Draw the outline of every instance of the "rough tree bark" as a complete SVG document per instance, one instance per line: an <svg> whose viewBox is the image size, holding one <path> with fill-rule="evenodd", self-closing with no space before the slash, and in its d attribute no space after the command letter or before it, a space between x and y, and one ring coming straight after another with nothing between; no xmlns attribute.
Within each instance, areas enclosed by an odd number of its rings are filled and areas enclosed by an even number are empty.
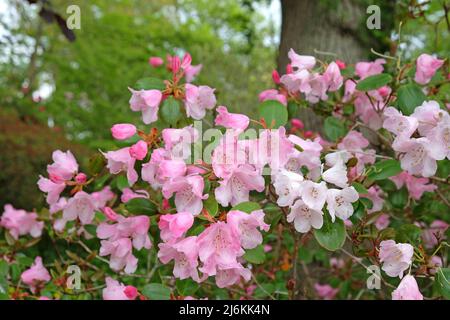
<svg viewBox="0 0 450 320"><path fill-rule="evenodd" d="M353 63L367 57L370 52L370 45L365 45L358 33L365 15L365 8L360 5L357 0L348 0L336 1L334 6L326 5L323 1L311 0L281 0L282 22L278 61L277 60L278 70L281 74L285 73L285 68L288 61L287 53L291 47L299 54L313 55L322 60L340 59L348 63ZM303 109L299 111L299 116L305 124L306 129L322 132L322 120L309 109ZM336 57L320 54L314 50L335 53Z"/></svg>

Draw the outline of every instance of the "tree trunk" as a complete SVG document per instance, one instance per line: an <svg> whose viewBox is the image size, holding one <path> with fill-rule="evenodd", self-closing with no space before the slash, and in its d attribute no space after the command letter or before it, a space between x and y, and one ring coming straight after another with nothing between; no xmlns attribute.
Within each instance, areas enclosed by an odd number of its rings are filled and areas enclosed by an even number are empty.
<svg viewBox="0 0 450 320"><path fill-rule="evenodd" d="M339 59L347 63L353 63L367 57L370 52L370 46L365 48L362 41L358 36L358 32L365 14L365 9L352 0L335 1L333 5L325 5L322 1L310 0L281 0L282 14L282 22L278 61L278 70L281 74L285 74L285 69L288 62L288 52L292 47L298 54L313 55L322 60L332 60ZM298 114L304 123L306 129L321 132L322 120L309 109L301 109ZM316 51L333 53L337 56L326 55L318 53Z"/></svg>

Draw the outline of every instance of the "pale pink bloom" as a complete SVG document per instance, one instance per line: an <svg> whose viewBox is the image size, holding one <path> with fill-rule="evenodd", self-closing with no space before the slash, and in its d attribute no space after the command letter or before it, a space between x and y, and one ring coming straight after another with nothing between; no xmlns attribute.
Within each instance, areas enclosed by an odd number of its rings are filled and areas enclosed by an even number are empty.
<svg viewBox="0 0 450 320"><path fill-rule="evenodd" d="M265 253L272 251L272 246L267 244L265 246L264 244L263 250L264 248L264 252L267 252Z"/></svg>
<svg viewBox="0 0 450 320"><path fill-rule="evenodd" d="M272 183L275 189L276 194L278 195L277 202L278 205L283 207L287 206L291 206L295 200L301 195L301 186L304 179L302 175L295 172L290 171L286 170L281 170L272 176Z"/></svg>
<svg viewBox="0 0 450 320"><path fill-rule="evenodd" d="M20 236L28 234L34 238L40 237L44 226L44 222L37 221L37 214L34 212L27 212L24 210L16 209L11 205L7 203L4 207L4 211L0 219L0 226L1 226L9 230L10 235L17 241Z"/></svg>
<svg viewBox="0 0 450 320"><path fill-rule="evenodd" d="M51 180L55 182L59 182L61 180L71 180L73 176L77 173L78 169L78 164L71 151L63 152L59 150L55 150L52 155L53 163L47 166L47 171Z"/></svg>
<svg viewBox="0 0 450 320"><path fill-rule="evenodd" d="M228 287L238 283L242 277L245 281L249 281L251 278L251 271L248 269L243 267L241 264L238 263L234 265L220 267L217 272L215 279L216 281L216 285L220 288Z"/></svg>
<svg viewBox="0 0 450 320"><path fill-rule="evenodd" d="M136 190L135 193L132 189L128 188L122 189L121 202L126 203L132 199L137 198L149 198L149 195L147 191L145 190Z"/></svg>
<svg viewBox="0 0 450 320"><path fill-rule="evenodd" d="M316 292L319 297L325 300L330 300L334 299L338 292L339 292L339 288L334 288L327 284L323 285L316 283L314 286Z"/></svg>
<svg viewBox="0 0 450 320"><path fill-rule="evenodd" d="M161 102L162 98L162 93L158 90L141 90L137 91L130 88L129 89L132 94L129 102L132 111L142 111L142 119L145 124L149 124L158 120L158 114L159 106Z"/></svg>
<svg viewBox="0 0 450 320"><path fill-rule="evenodd" d="M37 256L34 261L34 262L30 268L24 271L21 275L21 281L29 286L30 286L30 290L34 293L38 287L51 280L51 277L48 271L45 267L42 262L42 258L39 256Z"/></svg>
<svg viewBox="0 0 450 320"><path fill-rule="evenodd" d="M392 240L385 240L380 243L379 258L381 263L383 263L382 270L385 271L388 276L393 277L397 277L402 278L404 271L410 267L412 260L414 249L410 244L396 243Z"/></svg>
<svg viewBox="0 0 450 320"><path fill-rule="evenodd" d="M55 182L51 180L41 176L40 177L37 183L40 190L43 192L47 193L46 202L50 205L57 203L61 193L62 193L66 186L64 181L60 182Z"/></svg>
<svg viewBox="0 0 450 320"><path fill-rule="evenodd" d="M60 211L64 209L67 204L67 200L65 197L61 197L56 203L50 205L49 210L50 214L52 215L55 213Z"/></svg>
<svg viewBox="0 0 450 320"><path fill-rule="evenodd" d="M420 292L418 286L418 285L414 277L410 275L406 275L402 280L397 288L392 293L392 300L423 300L423 296Z"/></svg>
<svg viewBox="0 0 450 320"><path fill-rule="evenodd" d="M317 138L313 141L309 139L305 140L299 137L291 134L288 138L293 144L301 148L302 151L298 153L296 157L298 162L298 165L302 166L306 166L310 170L312 170L321 166L320 155L323 148L320 142L320 138ZM285 150L284 153L288 153Z"/></svg>
<svg viewBox="0 0 450 320"><path fill-rule="evenodd" d="M115 151L111 151L104 153L102 152L104 156L108 161L107 166L111 174L117 174L123 171L126 172L129 185L133 185L138 179L138 175L134 167L136 159L130 155L130 147L126 147Z"/></svg>
<svg viewBox="0 0 450 320"><path fill-rule="evenodd" d="M125 273L129 274L135 272L137 266L138 260L133 256L132 251L132 244L130 238L122 238L113 241L107 240L102 240L99 255L104 256L110 255L110 261L109 265L111 269L117 272L124 269Z"/></svg>
<svg viewBox="0 0 450 320"><path fill-rule="evenodd" d="M330 257L330 266L337 269L343 269L345 265L345 263L343 259L339 258L332 257L331 259Z"/></svg>
<svg viewBox="0 0 450 320"><path fill-rule="evenodd" d="M315 57L311 56L298 55L295 51L291 48L288 53L288 56L291 62L292 67L297 68L297 70L307 69L311 69L315 66L316 61Z"/></svg>
<svg viewBox="0 0 450 320"><path fill-rule="evenodd" d="M270 226L264 222L264 214L263 210L258 210L254 211L249 214L241 211L236 210L228 211L227 218L227 224L229 224L234 232L237 234L240 239L242 248L247 249L252 249L261 244L263 240L260 230L269 231Z"/></svg>
<svg viewBox="0 0 450 320"><path fill-rule="evenodd" d="M394 151L405 153L400 159L402 169L408 171L408 173L413 174L420 175L424 177L429 177L434 175L437 169L436 159L433 155L434 151L433 146L427 138L421 137L423 138L400 139L393 144Z"/></svg>
<svg viewBox="0 0 450 320"><path fill-rule="evenodd" d="M429 267L431 267L429 271L431 275L432 274L436 274L438 268L442 268L443 266L443 262L441 257L435 255L433 256L432 256L429 262Z"/></svg>
<svg viewBox="0 0 450 320"><path fill-rule="evenodd" d="M390 222L390 216L387 214L381 214L377 219L375 222L375 227L379 230L383 230L387 228L389 226Z"/></svg>
<svg viewBox="0 0 450 320"><path fill-rule="evenodd" d="M122 123L124 124L116 124L111 127L111 132L114 139L120 140L124 140L129 138L136 134L137 130L135 126L132 124Z"/></svg>
<svg viewBox="0 0 450 320"><path fill-rule="evenodd" d="M189 126L179 129L171 128L167 128L162 130L162 137L165 144L164 148L169 151L172 159L188 159L191 154L191 144L198 140L199 136L198 130L191 126Z"/></svg>
<svg viewBox="0 0 450 320"><path fill-rule="evenodd" d="M377 212L382 210L384 204L384 200L382 197L383 193L382 189L377 186L378 185L373 185L368 189L368 193L366 194L361 195L362 198L366 198L372 201L373 206L372 207L372 208L367 210L368 214L372 213Z"/></svg>
<svg viewBox="0 0 450 320"><path fill-rule="evenodd" d="M226 128L240 131L244 131L248 127L250 119L246 115L233 113L229 113L225 106L220 106L215 109L218 113L215 119L215 125L222 126Z"/></svg>
<svg viewBox="0 0 450 320"><path fill-rule="evenodd" d="M152 187L156 189L162 186L172 180L176 178L183 177L186 173L187 168L185 162L182 160L169 160L163 159L157 160L157 153L155 149L150 161L142 166L142 180L149 182Z"/></svg>
<svg viewBox="0 0 450 320"><path fill-rule="evenodd" d="M201 201L209 198L207 194L203 195L204 183L203 177L199 175L190 175L192 176L179 177L172 180L164 184L162 191L165 198L168 199L175 193L175 204L178 212L187 211L194 215L198 215L201 211L203 207L203 202Z"/></svg>
<svg viewBox="0 0 450 320"><path fill-rule="evenodd" d="M142 160L146 157L148 150L148 146L146 142L142 140L139 140L138 142L133 145L129 148L129 152L131 157L136 159L137 160Z"/></svg>
<svg viewBox="0 0 450 320"><path fill-rule="evenodd" d="M199 270L210 276L216 275L218 267L222 267L233 266L237 264L237 257L243 256L244 252L241 247L240 240L231 227L231 226L224 222L219 221L206 228L198 237L197 242L199 251L199 257L203 265Z"/></svg>
<svg viewBox="0 0 450 320"><path fill-rule="evenodd" d="M156 68L157 67L161 66L164 62L164 60L162 58L155 56L149 58L149 63L151 66Z"/></svg>
<svg viewBox="0 0 450 320"><path fill-rule="evenodd" d="M255 154L256 159L251 158L253 162L250 163L258 163L260 156L258 150L250 150L251 154L248 156L245 148L246 144L239 143L237 137L234 133L227 130L226 134L222 138L219 143L213 151L212 160L212 167L215 175L220 178L228 179L239 166L247 163L248 158ZM248 146L251 145L251 141L248 140L244 141Z"/></svg>
<svg viewBox="0 0 450 320"><path fill-rule="evenodd" d="M432 78L435 74L438 69L443 65L444 61L433 57L433 56L424 53L419 56L416 62L416 71L414 80L418 83L424 85L430 82Z"/></svg>
<svg viewBox="0 0 450 320"><path fill-rule="evenodd" d="M78 191L73 197L69 199L66 206L63 210L63 221L73 221L79 219L82 224L90 224L93 220L96 208L94 201L90 195L83 191Z"/></svg>
<svg viewBox="0 0 450 320"><path fill-rule="evenodd" d="M335 221L335 216L336 216L343 220L347 220L353 213L354 209L353 208L352 203L357 201L359 199L359 195L357 191L352 187L347 187L341 190L333 189L329 189L327 193L327 208L331 217L333 222Z"/></svg>
<svg viewBox="0 0 450 320"><path fill-rule="evenodd" d="M198 253L197 236L192 236L180 240L176 242L160 243L159 246L158 258L163 264L167 264L172 260L174 260L174 264L173 275L181 280L191 278L197 282L201 282L197 271L198 261Z"/></svg>
<svg viewBox="0 0 450 320"><path fill-rule="evenodd" d="M425 229L422 233L422 239L426 248L430 248L430 249L434 247L438 244L438 240L441 241L446 240L445 233L449 226L445 221L440 220L436 220L431 223L430 227Z"/></svg>
<svg viewBox="0 0 450 320"><path fill-rule="evenodd" d="M311 87L309 83L310 76L310 72L306 70L302 70L295 73L286 74L282 76L280 80L281 82L287 90L291 93L301 92L306 94L310 92L311 91Z"/></svg>
<svg viewBox="0 0 450 320"><path fill-rule="evenodd" d="M428 137L432 145L432 155L436 160L441 160L445 158L450 159L450 118L447 114L446 121L441 122L433 129L432 129L428 135Z"/></svg>
<svg viewBox="0 0 450 320"><path fill-rule="evenodd" d="M315 183L309 180L303 182L302 186L301 195L303 202L310 208L317 211L321 212L327 198L327 193L328 189L325 182Z"/></svg>
<svg viewBox="0 0 450 320"><path fill-rule="evenodd" d="M202 69L203 65L201 64L197 65L191 65L185 68L185 74L186 82L190 83L191 82L193 81L195 77L199 74Z"/></svg>
<svg viewBox="0 0 450 320"><path fill-rule="evenodd" d="M349 79L350 80L346 80L344 84L344 95L342 100L346 103L351 101L355 94L356 90L356 86L357 84L353 81Z"/></svg>
<svg viewBox="0 0 450 320"><path fill-rule="evenodd" d="M231 203L232 206L249 200L249 191L255 190L259 192L263 191L265 187L265 183L264 179L259 172L256 171L248 165L243 165L233 171L233 172L229 178L219 181L220 185L219 187L215 189L215 195L216 199L222 206L226 207Z"/></svg>
<svg viewBox="0 0 450 320"><path fill-rule="evenodd" d="M284 105L287 106L287 100L286 96L280 93L279 92L278 90L274 89L263 90L259 95L259 101L262 102L266 101L267 100L274 100L278 101Z"/></svg>
<svg viewBox="0 0 450 320"><path fill-rule="evenodd" d="M294 149L293 143L286 137L286 130L283 126L277 129L263 130L260 134L260 136L257 142L257 147L253 146L253 153L251 154L252 160L251 164L257 164L261 169L266 164L270 165L271 170L275 171L282 168L287 162Z"/></svg>
<svg viewBox="0 0 450 320"><path fill-rule="evenodd" d="M160 231L160 236L163 241L167 242L181 238L192 226L194 222L194 216L189 212L180 212L176 214L165 214L161 215L158 224Z"/></svg>
<svg viewBox="0 0 450 320"><path fill-rule="evenodd" d="M340 69L337 63L333 62L331 62L328 66L326 70L323 75L325 83L327 84L327 90L332 92L337 90L342 86L343 82L343 78L340 72Z"/></svg>
<svg viewBox="0 0 450 320"><path fill-rule="evenodd" d="M429 192L433 191L438 188L436 185L429 183L429 178L417 178L411 175L408 172L404 171L399 174L395 176L388 178L393 181L398 189L402 188L405 184L411 197L416 200L420 200L424 192Z"/></svg>
<svg viewBox="0 0 450 320"><path fill-rule="evenodd" d="M414 113L410 116L417 119L419 123L418 128L419 133L423 136L427 136L440 122L449 120L449 116L447 111L441 109L438 101L425 101L422 105L415 108Z"/></svg>
<svg viewBox="0 0 450 320"><path fill-rule="evenodd" d="M377 59L373 62L358 62L355 67L355 73L362 79L366 78L366 77L382 73L384 69L383 66L386 62L384 59Z"/></svg>
<svg viewBox="0 0 450 320"><path fill-rule="evenodd" d="M331 183L339 187L344 188L348 185L347 171L347 167L345 166L343 161L337 161L333 166L324 172L323 171L322 177L326 182Z"/></svg>
<svg viewBox="0 0 450 320"><path fill-rule="evenodd" d="M388 107L384 112L385 119L383 123L383 128L384 128L393 133L399 137L400 136L404 138L410 138L413 133L415 132L418 127L418 122L416 118L402 115L403 114L393 107Z"/></svg>
<svg viewBox="0 0 450 320"><path fill-rule="evenodd" d="M316 103L322 100L324 101L328 99L328 97L326 93L327 89L327 81L325 77L317 73L310 76L309 81L310 90L309 90L303 93L305 93L305 99L310 102L312 103Z"/></svg>
<svg viewBox="0 0 450 320"><path fill-rule="evenodd" d="M113 279L110 277L106 277L105 281L106 283L106 287L102 290L103 300L134 300L137 296L137 289L135 295L133 294L134 295L126 294L131 292L130 287L135 288L131 286L126 286L118 281Z"/></svg>
<svg viewBox="0 0 450 320"><path fill-rule="evenodd" d="M201 120L205 115L207 109L212 110L216 103L216 98L214 94L214 89L207 86L195 86L188 83L185 85L186 89L185 105L187 116L192 118L196 120Z"/></svg>
<svg viewBox="0 0 450 320"><path fill-rule="evenodd" d="M102 210L106 217L111 221L117 221L118 217L118 215L112 208L108 207L104 207Z"/></svg>
<svg viewBox="0 0 450 320"><path fill-rule="evenodd" d="M347 134L341 141L338 145L338 149L342 150L346 150L350 152L354 151L358 151L363 149L369 146L369 142L360 132L352 130L347 133Z"/></svg>
<svg viewBox="0 0 450 320"><path fill-rule="evenodd" d="M294 226L297 231L301 233L305 233L309 231L312 227L316 229L320 229L323 224L323 212L312 209L301 200L297 200L294 204L290 209L290 213L287 217L287 221L291 223L294 222Z"/></svg>
<svg viewBox="0 0 450 320"><path fill-rule="evenodd" d="M355 113L361 120L364 124L368 125L371 129L376 130L380 129L382 127L383 121L381 117L377 111L380 111L382 107L385 103L383 100L371 103L367 96L362 94L358 94L354 102L355 109ZM372 96L370 91L368 96ZM375 107L374 109L373 104Z"/></svg>
<svg viewBox="0 0 450 320"><path fill-rule="evenodd" d="M106 206L107 202L111 200L115 197L115 195L111 190L110 186L105 186L102 190L95 192L91 193L91 198L96 208L99 209L105 206Z"/></svg>

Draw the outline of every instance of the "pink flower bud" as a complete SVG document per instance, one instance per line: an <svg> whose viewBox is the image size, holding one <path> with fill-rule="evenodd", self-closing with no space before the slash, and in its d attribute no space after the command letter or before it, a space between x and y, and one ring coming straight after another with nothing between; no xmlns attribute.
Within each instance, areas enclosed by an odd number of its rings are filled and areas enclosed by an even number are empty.
<svg viewBox="0 0 450 320"><path fill-rule="evenodd" d="M295 128L299 129L303 129L304 128L304 124L303 123L300 119L294 118L292 119L291 120L291 125Z"/></svg>
<svg viewBox="0 0 450 320"><path fill-rule="evenodd" d="M82 173L80 173L76 175L75 180L78 184L82 184L86 182L87 181L87 177L86 174Z"/></svg>
<svg viewBox="0 0 450 320"><path fill-rule="evenodd" d="M134 300L138 295L138 291L136 287L129 285L127 286L126 286L123 292L130 300Z"/></svg>
<svg viewBox="0 0 450 320"><path fill-rule="evenodd" d="M137 142L137 143L130 147L129 152L130 152L130 156L138 160L143 160L147 154L148 148L147 144L145 141L141 140Z"/></svg>
<svg viewBox="0 0 450 320"><path fill-rule="evenodd" d="M184 69L188 68L191 65L192 59L191 55L188 53L186 53L183 57L181 64L181 68Z"/></svg>
<svg viewBox="0 0 450 320"><path fill-rule="evenodd" d="M133 136L136 132L136 128L134 125L130 124L116 124L112 126L111 131L113 137L118 140L124 140L129 138Z"/></svg>
<svg viewBox="0 0 450 320"><path fill-rule="evenodd" d="M272 75L273 82L278 85L281 82L279 72L278 74L277 70L273 70Z"/></svg>
<svg viewBox="0 0 450 320"><path fill-rule="evenodd" d="M116 221L118 216L118 215L112 208L108 207L104 207L102 210L105 215L108 219L112 221Z"/></svg>
<svg viewBox="0 0 450 320"><path fill-rule="evenodd" d="M149 63L151 66L156 68L157 67L161 66L164 62L164 60L162 58L158 57L150 57L149 59Z"/></svg>
<svg viewBox="0 0 450 320"><path fill-rule="evenodd" d="M304 137L307 138L311 138L313 136L313 132L309 130L304 132Z"/></svg>
<svg viewBox="0 0 450 320"><path fill-rule="evenodd" d="M289 74L293 73L293 68L291 64L287 64L286 67L286 73Z"/></svg>
<svg viewBox="0 0 450 320"><path fill-rule="evenodd" d="M385 97L389 94L390 90L390 88L386 86L384 86L378 89L378 93L383 97Z"/></svg>
<svg viewBox="0 0 450 320"><path fill-rule="evenodd" d="M177 56L173 56L172 59L171 64L171 68L173 73L177 73L179 70L181 66L181 62L179 57Z"/></svg>
<svg viewBox="0 0 450 320"><path fill-rule="evenodd" d="M341 70L346 68L346 66L345 62L344 62L341 60L336 60L335 62Z"/></svg>
<svg viewBox="0 0 450 320"><path fill-rule="evenodd" d="M165 210L169 210L171 207L168 199L163 199L162 206L163 209Z"/></svg>

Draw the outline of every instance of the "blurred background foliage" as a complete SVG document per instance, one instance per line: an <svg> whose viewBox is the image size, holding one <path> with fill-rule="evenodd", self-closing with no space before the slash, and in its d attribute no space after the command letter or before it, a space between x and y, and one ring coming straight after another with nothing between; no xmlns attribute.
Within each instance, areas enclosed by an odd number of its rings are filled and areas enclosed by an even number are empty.
<svg viewBox="0 0 450 320"><path fill-rule="evenodd" d="M0 206L7 203L27 209L41 206L42 197L36 186L38 175L44 171L54 149L72 149L78 159L100 148L106 150L114 147L109 130L112 124L120 122L140 123L139 114L131 112L128 106L130 95L127 88L132 87L138 79L148 76L163 76L166 70L153 68L146 62L150 56L191 53L194 64L203 64L203 69L195 82L216 88L219 104L226 105L231 110L253 115L256 108L258 92L271 87L271 69L285 68L278 55L285 57L284 48L293 47L299 52L310 52L317 48L311 38L318 37L318 31L337 29L333 43L345 43L344 38L355 37L355 43L366 58L372 58L370 47L393 55L398 49L407 58L414 58L420 52L434 53L448 58L450 50L448 11L450 5L447 0L420 1L412 0L383 1L277 0L83 0L0 0ZM302 12L302 5L308 6L314 14L307 17L312 30L283 29L282 24L289 25L287 19L304 19L296 14L288 16L284 12ZM68 17L67 7L74 4L81 8L81 30L74 30L75 41L61 22ZM382 29L371 31L365 28L366 9L369 4L378 4L381 8ZM323 50L331 43L324 39L318 49ZM347 27L346 22L354 20L356 13L357 25ZM399 42L399 21L403 22ZM340 48L330 48L339 56ZM351 51L347 45L342 51Z"/></svg>

